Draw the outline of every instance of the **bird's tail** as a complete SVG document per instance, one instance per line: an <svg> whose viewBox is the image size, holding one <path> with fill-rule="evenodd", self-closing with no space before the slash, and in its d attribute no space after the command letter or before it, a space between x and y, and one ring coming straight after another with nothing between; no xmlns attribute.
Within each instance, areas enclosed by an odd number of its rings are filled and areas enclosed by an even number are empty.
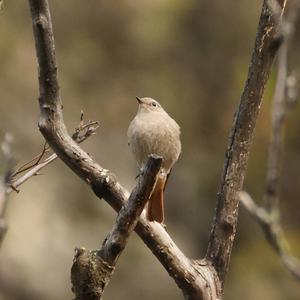
<svg viewBox="0 0 300 300"><path fill-rule="evenodd" d="M147 213L146 215L148 220L151 221L155 221L161 223L163 222L164 218L164 211L163 194L166 182L167 177L159 175L157 179L155 186L151 195L148 201L147 209Z"/></svg>

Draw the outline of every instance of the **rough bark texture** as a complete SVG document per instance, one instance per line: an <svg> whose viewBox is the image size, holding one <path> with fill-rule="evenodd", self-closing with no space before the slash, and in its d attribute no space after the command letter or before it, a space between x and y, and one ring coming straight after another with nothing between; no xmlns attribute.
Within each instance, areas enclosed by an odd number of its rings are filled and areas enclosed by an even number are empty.
<svg viewBox="0 0 300 300"><path fill-rule="evenodd" d="M120 255L124 249L128 241L130 235L134 229L138 219L143 210L146 203L150 196L156 181L156 178L161 166L162 158L157 156L151 155L148 160L143 171L139 178L138 184L132 192L128 200L119 212L117 218L116 222L111 231L104 241L100 250L92 251L85 253L84 249L79 249L75 255L73 265L71 271L71 278L73 289L72 289L76 296L76 300L86 300L101 299L105 288L109 282L114 270L115 266Z"/></svg>
<svg viewBox="0 0 300 300"><path fill-rule="evenodd" d="M125 247L129 236L134 229L139 218L153 190L156 181L157 175L160 169L162 162L162 158L155 155L151 155L143 170L143 174L140 174L138 184L132 192L127 202L123 206L121 210L119 211L116 222L110 233L106 238L99 253L100 256L111 265L115 265L116 262L120 254Z"/></svg>
<svg viewBox="0 0 300 300"><path fill-rule="evenodd" d="M102 297L104 290L106 286L109 282L114 270L114 266L111 266L100 257L97 250L85 252L87 251L83 248L78 248L76 251L71 271L72 291L76 295L75 300L98 300Z"/></svg>
<svg viewBox="0 0 300 300"><path fill-rule="evenodd" d="M160 224L153 222L148 222L142 214L136 226L135 230L182 290L186 299L218 299L222 297L224 277L227 271L236 228L238 205L237 192L241 189L245 172L249 150L265 84L271 69L274 56L280 44L280 40L276 35L278 24L278 19L267 6L267 2L264 2L248 77L232 130L224 168L210 240L206 258L202 260L194 260L187 258L172 240L166 231ZM128 199L128 193L117 181L115 175L103 168L98 164L74 142L68 134L63 121L62 110L62 105L59 93L52 28L48 4L47 0L29 0L31 8L33 26L39 67L40 103L40 113L39 127L46 140L59 157L79 176L89 184L99 198L103 198L118 212ZM79 250L78 259L90 261L83 250ZM103 287L101 278L90 278L99 284L100 293ZM97 300L99 297L99 290L94 292ZM94 255L93 251L87 255ZM98 269L98 260L95 269ZM89 276L90 272L84 272Z"/></svg>
<svg viewBox="0 0 300 300"><path fill-rule="evenodd" d="M284 39L283 44L280 49L278 55L278 60L277 77L274 95L271 115L272 119L272 125L271 136L268 155L268 161L266 181L266 187L264 197L264 207L258 206L248 193L242 191L239 195L241 202L254 219L259 223L265 235L266 239L280 258L283 264L292 275L298 280L300 280L300 261L290 254L290 249L280 222L280 194L281 172L283 161L284 135L284 131L286 115L294 105L297 98L297 92L293 91L292 98L287 97L289 94L287 62L288 60L288 45L294 30L299 7L295 6L291 6L281 29Z"/></svg>
<svg viewBox="0 0 300 300"><path fill-rule="evenodd" d="M39 68L39 77L40 95L39 100L41 113L39 123L40 130L51 147L60 158L79 176L91 186L95 193L99 198L103 198L118 212L128 199L128 192L118 183L114 174L103 168L98 164L72 140L68 134L63 121L62 110L62 105L59 93L53 34L48 2L45 0L29 0L31 10L33 27ZM214 276L206 276L210 269L210 265L206 263L202 266L197 265L186 257L178 248L165 230L160 224L149 222L141 215L135 230L174 279L185 295L187 299L216 299L217 294Z"/></svg>
<svg viewBox="0 0 300 300"><path fill-rule="evenodd" d="M217 202L215 218L209 240L209 244L206 257L210 261L216 269L222 283L222 285L229 266L231 252L237 225L239 200L237 194L241 189L243 184L248 158L254 130L262 99L265 85L269 76L274 57L281 43L281 38L278 34L279 20L273 13L265 0L264 2L260 19L253 53L247 79L238 110L236 114L226 155L223 174L219 190ZM279 5L284 6L284 2L282 0Z"/></svg>

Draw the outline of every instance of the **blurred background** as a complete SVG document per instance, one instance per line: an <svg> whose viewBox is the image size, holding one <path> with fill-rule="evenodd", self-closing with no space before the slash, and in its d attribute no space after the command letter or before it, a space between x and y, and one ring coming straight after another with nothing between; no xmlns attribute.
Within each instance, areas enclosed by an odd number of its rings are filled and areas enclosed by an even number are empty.
<svg viewBox="0 0 300 300"><path fill-rule="evenodd" d="M136 96L149 96L158 100L181 125L183 152L173 171L166 193L166 221L168 233L188 257L201 258L205 254L228 137L234 113L238 104L247 73L262 1L134 0L112 1L64 1L52 0L51 6L65 122L71 133L78 124L81 109L85 112L86 118L99 121L101 125L97 135L90 138L82 145L101 165L115 173L122 184L130 190L134 186L137 167L127 146L127 128L137 109ZM70 270L75 246L84 246L88 249L98 248L115 220L116 214L106 203L96 198L91 190L59 160L42 171L42 176L35 177L20 187L20 194L10 194L6 217L9 227L0 251L0 300L33 299L71 299ZM26 162L41 151L44 141L37 127L38 114L38 94L37 67L28 1L6 1L0 16L0 139L8 131L14 136L14 155L19 164ZM282 266L278 258L267 243L260 228L241 207L237 234L226 284L226 299L275 299L291 300L300 298L300 286ZM160 264L134 233L104 294L105 299L182 299L181 292ZM300 184L300 105L288 116L283 174L281 211L283 224L294 255L300 257ZM270 129L270 108L276 75L274 70L268 84L257 126L244 188L260 203L265 187L267 152ZM300 70L300 21L295 36L290 47L289 70Z"/></svg>

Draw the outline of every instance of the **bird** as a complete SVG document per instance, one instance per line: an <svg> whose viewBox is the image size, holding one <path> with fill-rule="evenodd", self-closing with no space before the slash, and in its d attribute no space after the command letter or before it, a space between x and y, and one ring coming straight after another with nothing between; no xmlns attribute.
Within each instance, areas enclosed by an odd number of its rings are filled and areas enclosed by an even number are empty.
<svg viewBox="0 0 300 300"><path fill-rule="evenodd" d="M148 97L136 97L138 104L138 110L136 115L130 123L127 134L129 147L132 152L135 159L142 172L149 155L151 154L155 154L162 157L162 165L158 174L155 185L146 205L146 216L149 221L155 221L159 223L164 223L164 192L168 177L172 168L180 156L181 151L180 128L176 121L172 117L171 118L158 101Z"/></svg>

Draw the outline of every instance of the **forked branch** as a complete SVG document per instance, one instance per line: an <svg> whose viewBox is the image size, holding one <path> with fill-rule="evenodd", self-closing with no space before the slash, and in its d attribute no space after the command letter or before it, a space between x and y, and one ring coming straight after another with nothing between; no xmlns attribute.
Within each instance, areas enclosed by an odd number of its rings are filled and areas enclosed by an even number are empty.
<svg viewBox="0 0 300 300"><path fill-rule="evenodd" d="M150 196L156 181L156 177L160 169L162 158L157 156L150 156L140 177L137 184L126 203L119 212L114 226L104 241L100 250L90 251L87 254L83 248L77 250L74 259L71 271L72 289L76 296L76 300L86 300L101 299L103 293L106 286L109 282L114 270L119 257L124 249L130 235L134 229L139 217L142 212L147 201Z"/></svg>
<svg viewBox="0 0 300 300"><path fill-rule="evenodd" d="M76 144L68 134L63 121L62 108L62 104L59 93L54 43L48 0L29 0L31 11L34 34L39 67L40 103L40 113L39 127L47 142L57 155L79 176L87 183L91 186L95 193L99 198L103 198L118 212L128 199L128 192L118 183L114 174L100 166L85 152ZM216 283L217 279L212 274L210 265L206 263L199 264L187 258L180 250L172 240L166 231L160 224L153 222L148 222L142 214L136 226L135 230L174 279L188 299L213 299L217 298Z"/></svg>
<svg viewBox="0 0 300 300"><path fill-rule="evenodd" d="M268 78L274 57L280 45L280 39L277 35L280 21L280 17L268 7L268 1L264 1L254 49L248 77L232 129L225 161L224 169L217 201L217 206L208 248L206 258L202 260L193 260L186 257L172 240L166 231L160 224L153 222L148 222L142 214L135 228L135 230L158 259L182 290L186 299L218 299L222 297L224 279L227 271L236 229L238 210L238 202L237 193L242 187L252 138L260 106L265 84ZM49 9L47 0L29 0L31 11L39 68L40 102L40 113L39 128L50 146L55 152L73 171L90 185L99 198L103 198L118 212L128 199L128 193L117 181L115 175L103 168L98 164L74 142L68 134L63 121L62 104L59 93L53 34ZM280 16L281 16L286 0L274 0L279 2Z"/></svg>

